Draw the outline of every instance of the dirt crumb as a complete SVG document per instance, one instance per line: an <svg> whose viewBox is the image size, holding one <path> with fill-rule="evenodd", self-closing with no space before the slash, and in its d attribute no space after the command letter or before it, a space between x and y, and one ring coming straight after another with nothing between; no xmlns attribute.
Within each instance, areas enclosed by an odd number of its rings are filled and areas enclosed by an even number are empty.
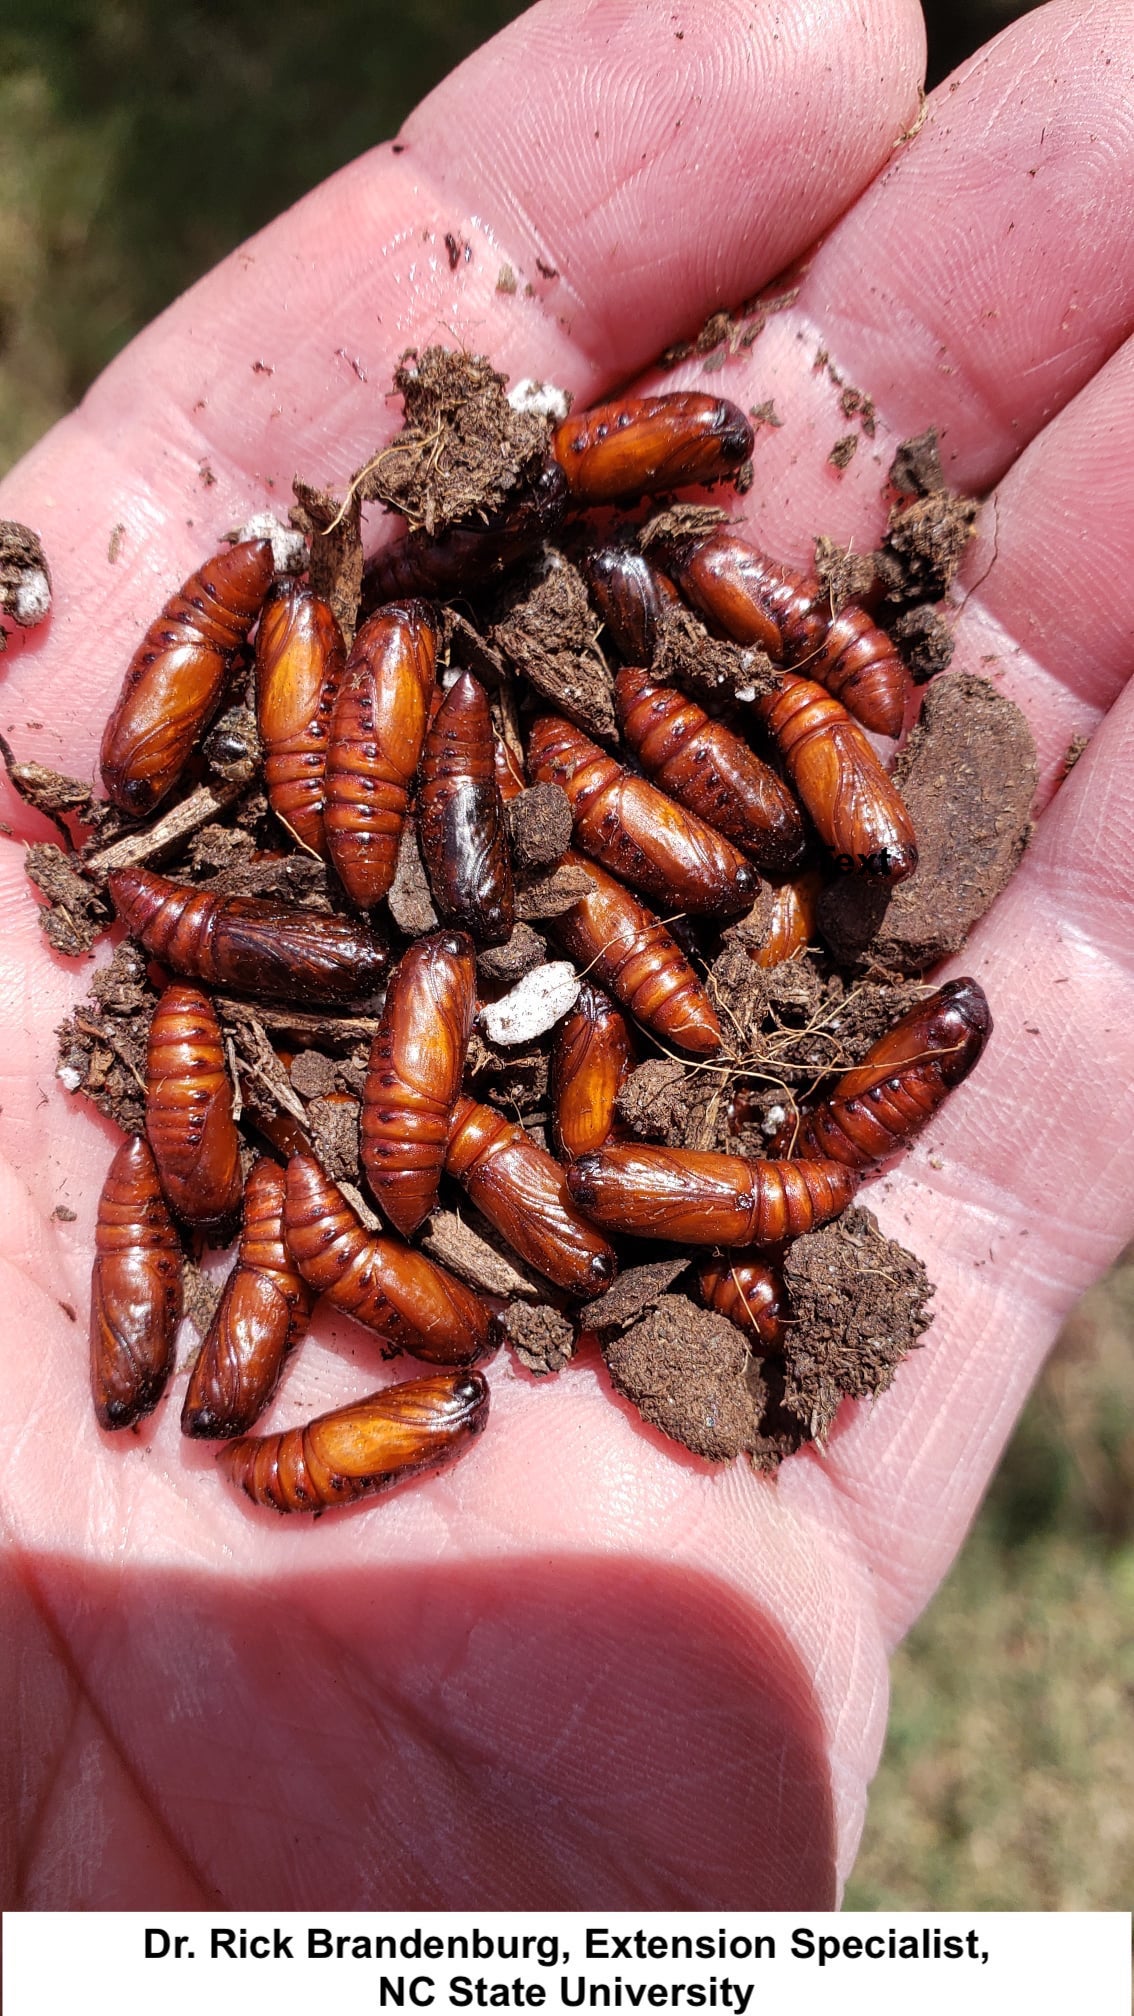
<svg viewBox="0 0 1134 2016"><path fill-rule="evenodd" d="M659 360L661 367L668 367L694 356L704 358L704 369L720 368L727 358L751 348L773 314L785 311L795 304L800 290L797 285L758 297L734 313L721 308L713 312L692 339L675 342L664 351Z"/></svg>
<svg viewBox="0 0 1134 2016"><path fill-rule="evenodd" d="M882 1236L872 1212L853 1206L836 1222L793 1243L784 1258L784 1273L792 1321L784 1357L784 1404L817 1440L825 1438L843 1397L864 1398L886 1390L899 1363L916 1346L931 1320L925 1309L934 1291L922 1262L895 1241Z"/></svg>
<svg viewBox="0 0 1134 2016"><path fill-rule="evenodd" d="M947 592L958 571L968 543L975 530L980 505L975 501L944 490L892 509L877 568L891 602L901 604L939 601Z"/></svg>
<svg viewBox="0 0 1134 2016"><path fill-rule="evenodd" d="M575 1351L575 1330L569 1319L547 1304L533 1306L515 1302L503 1316L505 1333L520 1362L537 1377L557 1374L571 1361Z"/></svg>
<svg viewBox="0 0 1134 2016"><path fill-rule="evenodd" d="M337 1094L313 1098L307 1106L306 1119L316 1157L333 1181L357 1183L360 1171L359 1144L359 1103L351 1098Z"/></svg>
<svg viewBox="0 0 1134 2016"><path fill-rule="evenodd" d="M506 944L480 951L477 956L478 969L484 979L496 984L511 985L547 961L547 942L526 923L517 923Z"/></svg>
<svg viewBox="0 0 1134 2016"><path fill-rule="evenodd" d="M517 1053L507 1046L495 1046L478 1028L473 1031L468 1052L467 1075L475 1084L477 1096L505 1111L511 1118L545 1111L548 1096L549 1056L546 1049L532 1048Z"/></svg>
<svg viewBox="0 0 1134 2016"><path fill-rule="evenodd" d="M183 1314L196 1333L202 1342L207 1334L220 1301L224 1284L206 1275L194 1261L185 1256L182 1263Z"/></svg>
<svg viewBox="0 0 1134 2016"><path fill-rule="evenodd" d="M907 438L900 443L889 468L888 481L900 495L923 498L947 489L938 451L938 430L932 425L920 435Z"/></svg>
<svg viewBox="0 0 1134 2016"><path fill-rule="evenodd" d="M458 610L449 604L441 608L441 661L470 672L490 690L500 686L508 675L502 653L489 643L478 628Z"/></svg>
<svg viewBox="0 0 1134 2016"><path fill-rule="evenodd" d="M604 1354L615 1387L638 1408L645 1420L708 1461L729 1461L751 1445L759 1434L767 1389L741 1331L726 1319L698 1307L683 1295L665 1295L647 1317L604 1346Z"/></svg>
<svg viewBox="0 0 1134 2016"><path fill-rule="evenodd" d="M433 903L417 837L416 822L411 816L405 821L400 838L397 862L393 882L386 898L390 913L398 927L407 937L416 938L438 929L439 919Z"/></svg>
<svg viewBox="0 0 1134 2016"><path fill-rule="evenodd" d="M0 751L13 789L30 806L52 820L66 837L66 829L61 823L60 814L73 814L82 826L97 826L111 810L105 802L96 799L89 784L33 761L19 762L4 737L0 735Z"/></svg>
<svg viewBox="0 0 1134 2016"><path fill-rule="evenodd" d="M594 881L582 866L569 865L557 868L551 874L539 876L519 886L516 891L516 912L519 921L533 921L561 916L594 890Z"/></svg>
<svg viewBox="0 0 1134 2016"><path fill-rule="evenodd" d="M673 1146L685 1145L688 1133L690 1101L694 1088L693 1076L678 1062L651 1058L634 1069L619 1088L615 1104L616 1116L639 1137Z"/></svg>
<svg viewBox="0 0 1134 2016"><path fill-rule="evenodd" d="M1037 782L1036 748L1026 718L1015 704L979 675L958 672L945 675L928 688L922 716L893 772L910 812L919 847L919 865L914 875L891 891L868 887L865 878L845 877L824 892L818 910L819 930L834 956L843 964L876 963L894 973L917 974L961 947L974 923L988 910L1015 869L1031 832L1030 813Z"/></svg>
<svg viewBox="0 0 1134 2016"><path fill-rule="evenodd" d="M1083 733L1078 733L1070 741L1062 759L1062 768L1065 778L1071 772L1088 746L1091 738Z"/></svg>
<svg viewBox="0 0 1134 2016"><path fill-rule="evenodd" d="M569 797L559 785L548 783L532 787L507 804L506 813L513 861L517 876L528 876L556 866L570 845L573 826L573 817Z"/></svg>
<svg viewBox="0 0 1134 2016"><path fill-rule="evenodd" d="M238 706L230 709L218 719L202 743L201 752L210 770L224 781L242 785L250 783L259 770L263 754L254 713L247 706Z"/></svg>
<svg viewBox="0 0 1134 2016"><path fill-rule="evenodd" d="M847 602L858 600L872 591L876 577L874 555L854 552L850 547L842 547L825 535L818 535L814 542L816 576L828 594L832 615L837 615Z"/></svg>
<svg viewBox="0 0 1134 2016"><path fill-rule="evenodd" d="M273 854L257 850L254 836L241 829L213 825L203 829L192 841L186 866L170 871L170 879L205 884L210 893L222 897L252 897L273 899L309 910L330 911L327 865L305 853Z"/></svg>
<svg viewBox="0 0 1134 2016"><path fill-rule="evenodd" d="M768 1018L772 996L769 975L780 972L778 968L760 968L742 940L726 941L710 967L708 978L708 991L719 1013L723 1013L735 1043L750 1043Z"/></svg>
<svg viewBox="0 0 1134 2016"><path fill-rule="evenodd" d="M33 529L19 522L0 519L0 611L21 627L31 628L44 621L50 611L52 599L51 576L41 542Z"/></svg>
<svg viewBox="0 0 1134 2016"><path fill-rule="evenodd" d="M75 865L78 857L68 857L60 847L50 842L28 846L25 857L25 873L47 899L47 906L38 909L38 923L54 950L68 957L89 957L92 946L113 919L112 907Z"/></svg>
<svg viewBox="0 0 1134 2016"><path fill-rule="evenodd" d="M638 543L641 551L646 554L652 546L669 544L690 539L696 540L704 537L728 519L729 514L719 506L707 505L676 504L652 515L642 526L638 534Z"/></svg>
<svg viewBox="0 0 1134 2016"><path fill-rule="evenodd" d="M598 1332L621 1331L655 1306L659 1300L692 1263L692 1255L686 1254L626 1269L603 1295L585 1307L585 1328Z"/></svg>
<svg viewBox="0 0 1134 2016"><path fill-rule="evenodd" d="M921 604L906 611L889 624L888 628L914 683L918 685L924 684L948 667L954 653L955 641L953 633L942 611L929 604Z"/></svg>
<svg viewBox="0 0 1134 2016"><path fill-rule="evenodd" d="M760 1369L764 1392L764 1403L758 1432L747 1446L746 1453L756 1472L772 1476L777 1472L781 1463L811 1440L807 1427L785 1404L785 1379L783 1363L775 1359L763 1358Z"/></svg>
<svg viewBox="0 0 1134 2016"><path fill-rule="evenodd" d="M438 1208L428 1220L420 1238L422 1250L476 1287L503 1297L542 1301L547 1290L514 1259L508 1260L492 1241L496 1236L492 1227L466 1204L461 1213Z"/></svg>
<svg viewBox="0 0 1134 2016"><path fill-rule="evenodd" d="M141 1133L144 1123L144 1081L149 1028L158 995L148 979L145 957L128 939L118 946L110 962L93 973L89 995L57 1029L58 1051L57 1075L69 1092L82 1092L126 1133Z"/></svg>
<svg viewBox="0 0 1134 2016"><path fill-rule="evenodd" d="M289 513L290 523L310 541L309 583L316 594L329 603L339 623L348 650L352 644L357 626L363 569L361 529L361 495L354 488L343 501L329 491L310 486L296 477L292 483L297 505Z"/></svg>
<svg viewBox="0 0 1134 2016"><path fill-rule="evenodd" d="M299 1051L291 1063L289 1074L291 1084L300 1097L306 1100L329 1096L336 1088L338 1074L334 1061L318 1050L307 1049Z"/></svg>
<svg viewBox="0 0 1134 2016"><path fill-rule="evenodd" d="M550 425L540 414L515 411L506 398L507 379L484 356L432 346L403 353L392 384L404 403L404 429L353 479L359 495L368 501L378 500L432 537L449 526L474 516L485 517L500 509L514 489L531 473L548 448Z"/></svg>
<svg viewBox="0 0 1134 2016"><path fill-rule="evenodd" d="M872 439L876 432L876 408L873 399L856 387L847 385L840 393L839 406L845 417L857 419L864 435Z"/></svg>
<svg viewBox="0 0 1134 2016"><path fill-rule="evenodd" d="M506 596L491 630L491 640L514 670L524 676L541 696L588 734L607 744L618 741L612 677L597 644L598 620L591 607L582 574L558 549L547 547L535 574Z"/></svg>
<svg viewBox="0 0 1134 2016"><path fill-rule="evenodd" d="M773 400L769 400L748 409L749 418L754 422L754 432L758 433L761 427L766 425L778 428L784 424L782 418L777 414Z"/></svg>
<svg viewBox="0 0 1134 2016"><path fill-rule="evenodd" d="M847 467L857 451L859 436L853 432L841 437L835 442L828 455L827 462L841 472Z"/></svg>
<svg viewBox="0 0 1134 2016"><path fill-rule="evenodd" d="M650 669L657 680L691 688L696 695L716 701L728 695L752 698L771 689L775 670L765 653L758 648L741 646L712 636L700 619L682 604L675 604L663 612L658 641Z"/></svg>

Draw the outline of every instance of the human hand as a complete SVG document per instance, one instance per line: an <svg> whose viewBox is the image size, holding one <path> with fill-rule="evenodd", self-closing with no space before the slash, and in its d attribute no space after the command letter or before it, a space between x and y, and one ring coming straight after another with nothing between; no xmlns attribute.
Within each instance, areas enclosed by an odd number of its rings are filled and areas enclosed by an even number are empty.
<svg viewBox="0 0 1134 2016"><path fill-rule="evenodd" d="M351 166L227 261L143 335L5 483L0 509L40 531L55 575L52 623L10 642L2 720L18 752L87 776L129 652L164 599L253 508L286 509L292 472L337 486L399 418L381 393L407 344L454 340L593 401L718 307L749 298L826 231L793 303L723 373L701 381L694 361L662 383L706 384L747 406L772 398L785 425L759 434L755 486L735 511L769 550L800 565L818 529L868 548L882 526L882 483L897 440L936 422L949 481L994 494L963 575L955 665L990 672L1030 715L1049 801L1074 734L1095 739L1051 804L1015 881L950 970L977 974L997 1023L985 1063L892 1176L863 1190L883 1227L925 1256L938 1287L934 1328L875 1407L845 1406L826 1450L797 1455L771 1485L740 1464L710 1469L642 1426L590 1360L538 1390L503 1357L491 1370L494 1417L471 1460L382 1504L312 1524L252 1512L178 1433L179 1390L136 1437L100 1437L87 1398L85 1322L95 1209L114 1131L54 1085L54 1030L87 983L37 932L19 841L45 829L8 791L0 962L8 1008L0 1186L4 1321L0 1477L6 1546L0 1630L7 1707L5 1901L32 1907L417 1907L799 1908L830 1904L853 1856L885 1719L885 1657L948 1567L1062 1314L1130 1236L1133 710L1119 695L1130 655L1132 534L1131 5L1064 2L1028 16L938 90L914 138L923 27L911 0L796 0L767 11L737 1L545 0L447 80L388 146ZM377 1353L358 1331L320 1318L289 1372L272 1420L298 1421L371 1386ZM877 404L878 428L840 479L825 458L845 423L818 348ZM451 271L445 233L470 246Z"/></svg>

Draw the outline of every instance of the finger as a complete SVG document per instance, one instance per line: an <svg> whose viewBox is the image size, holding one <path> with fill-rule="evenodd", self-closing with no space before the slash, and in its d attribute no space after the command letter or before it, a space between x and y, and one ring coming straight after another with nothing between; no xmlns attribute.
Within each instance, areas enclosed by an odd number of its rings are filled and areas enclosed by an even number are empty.
<svg viewBox="0 0 1134 2016"><path fill-rule="evenodd" d="M1134 491L1129 474L1134 448L1134 342L1128 342L1066 409L1048 424L1005 476L983 511L980 530L960 579L961 610L956 624L957 664L992 677L1027 713L1038 743L1041 806L1062 781L1072 739L1090 735L1121 691L1134 664Z"/></svg>
<svg viewBox="0 0 1134 2016"><path fill-rule="evenodd" d="M819 251L803 282L799 309L819 328L839 368L866 383L899 435L938 424L950 479L967 488L985 488L1009 466L1024 445L1091 377L1134 327L1134 262L1130 260L1129 219L1134 192L1134 132L1130 119L1130 83L1134 67L1134 10L1127 0L1058 0L1011 25L931 95L924 125Z"/></svg>
<svg viewBox="0 0 1134 2016"><path fill-rule="evenodd" d="M977 973L989 996L996 1026L979 1069L910 1153L891 1182L872 1182L861 1196L888 1232L927 1257L938 1284L938 1314L923 1350L899 1369L894 1390L870 1411L853 1408L835 1433L827 1466L789 1464L780 1485L790 1502L824 1519L843 1517L850 1541L864 1549L885 1628L895 1637L907 1628L952 1558L1039 1367L1073 1301L1115 1259L1134 1231L1128 1149L1134 1122L1134 1037L1129 1012L1134 943L1134 690L1127 688L1042 820L1037 837L1007 891L950 969Z"/></svg>
<svg viewBox="0 0 1134 2016"><path fill-rule="evenodd" d="M727 0L707 0L677 13L589 0L563 0L563 5L537 8L454 73L408 121L402 136L433 186L466 210L490 219L501 243L514 250L541 297L591 358L600 384L644 366L672 336L697 327L708 307L737 302L782 268L836 218L880 166L913 110L913 94L923 66L923 22L915 7L830 1L820 13L799 4L766 12ZM554 88L532 89L532 79L555 79Z"/></svg>

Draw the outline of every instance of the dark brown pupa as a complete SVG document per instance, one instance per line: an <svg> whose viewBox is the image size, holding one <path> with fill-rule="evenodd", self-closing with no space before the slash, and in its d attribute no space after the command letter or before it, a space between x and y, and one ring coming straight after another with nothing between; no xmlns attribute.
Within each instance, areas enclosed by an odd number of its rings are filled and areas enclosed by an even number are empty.
<svg viewBox="0 0 1134 2016"><path fill-rule="evenodd" d="M221 1450L219 1460L228 1477L256 1503L281 1513L315 1512L380 1493L443 1466L465 1451L487 1423L490 1389L479 1372L464 1370L399 1383L282 1433L239 1440Z"/></svg>
<svg viewBox="0 0 1134 2016"><path fill-rule="evenodd" d="M442 922L468 932L479 947L501 944L511 935L515 919L513 880L503 801L494 771L494 736L487 696L472 675L463 673L444 696L426 736L417 805L421 849L433 899Z"/></svg>
<svg viewBox="0 0 1134 2016"><path fill-rule="evenodd" d="M606 633L625 662L649 668L664 630L666 614L678 601L677 591L667 577L635 547L612 541L585 549L577 562L586 582L591 600Z"/></svg>
<svg viewBox="0 0 1134 2016"><path fill-rule="evenodd" d="M205 563L166 604L137 647L102 738L99 768L110 799L123 811L138 818L149 814L173 788L221 701L238 651L246 640L272 580L272 543L259 539L232 546Z"/></svg>
<svg viewBox="0 0 1134 2016"><path fill-rule="evenodd" d="M368 563L363 577L362 606L368 613L382 603L413 597L445 597L467 587L475 587L536 547L555 532L565 515L570 497L566 478L558 463L549 459L486 521L459 523L434 536L420 528L388 547Z"/></svg>
<svg viewBox="0 0 1134 2016"><path fill-rule="evenodd" d="M139 867L112 872L107 883L118 914L147 951L179 974L261 999L289 1001L307 1007L345 1005L374 993L382 981L388 952L365 925L351 919L254 898L223 897L167 879Z"/></svg>
<svg viewBox="0 0 1134 2016"><path fill-rule="evenodd" d="M227 1437L246 1433L267 1406L276 1389L289 1352L302 1336L314 1299L285 1246L283 1227L285 1172L266 1156L255 1164L245 1185L242 1230L236 1264L226 1281L222 1296L192 1369L181 1417L182 1432L196 1438Z"/></svg>

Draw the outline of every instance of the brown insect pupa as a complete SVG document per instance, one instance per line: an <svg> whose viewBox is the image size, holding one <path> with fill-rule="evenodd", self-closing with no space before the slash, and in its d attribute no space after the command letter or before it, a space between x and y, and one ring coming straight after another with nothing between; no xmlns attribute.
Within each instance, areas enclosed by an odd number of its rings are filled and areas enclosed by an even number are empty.
<svg viewBox="0 0 1134 2016"><path fill-rule="evenodd" d="M965 978L947 983L927 1000L915 1006L871 1048L862 1063L839 1079L834 1096L803 1117L797 1133L786 1123L776 1141L777 1152L826 1157L856 1171L867 1168L905 1147L921 1130L953 1088L967 1077L981 1057L993 1024L985 993L975 979Z"/></svg>
<svg viewBox="0 0 1134 2016"><path fill-rule="evenodd" d="M612 1247L575 1208L565 1192L565 1170L518 1125L491 1108L462 1097L456 1108L446 1159L446 1171L460 1181L475 1205L529 1264L559 1286L579 1296L594 1296L613 1280L618 1265Z"/></svg>
<svg viewBox="0 0 1134 2016"><path fill-rule="evenodd" d="M587 868L593 890L551 925L555 935L582 972L606 989L653 1035L699 1057L715 1053L722 1045L721 1027L708 996L676 940L636 896L598 866L569 851L562 865Z"/></svg>
<svg viewBox="0 0 1134 2016"><path fill-rule="evenodd" d="M400 837L425 738L435 680L437 629L431 610L419 601L382 608L359 629L348 659L332 717L325 776L324 826L330 855L348 896L362 909L371 909L388 891L394 878Z"/></svg>
<svg viewBox="0 0 1134 2016"><path fill-rule="evenodd" d="M285 1207L285 1236L289 1249L308 1285L332 1306L381 1336L391 1347L432 1363L463 1365L473 1363L498 1345L498 1326L492 1311L470 1288L418 1252L396 1240L367 1233L339 1190L310 1155L296 1154L288 1165Z"/></svg>
<svg viewBox="0 0 1134 2016"><path fill-rule="evenodd" d="M734 915L753 903L759 880L750 863L718 832L640 777L632 775L570 723L555 716L541 716L531 726L528 766L535 782L560 784L571 802L578 846L612 873L666 907L696 915Z"/></svg>
<svg viewBox="0 0 1134 2016"><path fill-rule="evenodd" d="M557 426L552 436L552 451L567 478L573 504L587 506L634 500L641 496L688 485L704 484L735 475L752 453L754 437L750 422L733 402L694 392L676 392L645 397L614 400L569 417Z"/></svg>
<svg viewBox="0 0 1134 2016"><path fill-rule="evenodd" d="M700 1265L697 1277L700 1296L705 1306L726 1317L749 1335L755 1350L765 1355L781 1350L785 1338L786 1293L782 1273L765 1254L737 1251L711 1257Z"/></svg>
<svg viewBox="0 0 1134 2016"><path fill-rule="evenodd" d="M285 1180L283 1169L266 1157L255 1163L245 1187L242 1231L236 1264L225 1284L222 1296L192 1369L181 1417L182 1432L197 1439L244 1435L268 1405L276 1389L288 1355L302 1336L314 1299L285 1245L283 1227Z"/></svg>
<svg viewBox="0 0 1134 2016"><path fill-rule="evenodd" d="M443 1466L464 1452L487 1424L490 1388L479 1372L464 1370L395 1384L299 1427L272 1435L242 1439L221 1450L219 1460L231 1481L256 1503L282 1513L315 1512L377 1494Z"/></svg>
<svg viewBox="0 0 1134 2016"><path fill-rule="evenodd" d="M615 1144L580 1158L567 1171L567 1188L578 1207L606 1229L636 1236L669 1239L685 1245L774 1246L809 1231L840 1214L854 1196L856 1177L835 1161L750 1160L726 1154Z"/></svg>
<svg viewBox="0 0 1134 2016"><path fill-rule="evenodd" d="M366 927L353 920L254 898L220 897L136 867L111 873L107 884L118 915L146 949L177 973L260 998L290 1001L308 1007L346 1005L377 991L387 962L387 952Z"/></svg>
<svg viewBox="0 0 1134 2016"><path fill-rule="evenodd" d="M487 698L481 685L465 672L447 692L426 735L418 800L418 824L423 857L433 899L442 921L468 931L478 946L498 945L509 939L515 920L513 877L502 797L494 774L494 737Z"/></svg>
<svg viewBox="0 0 1134 2016"><path fill-rule="evenodd" d="M391 977L379 1027L371 1048L360 1117L360 1153L369 1188L386 1216L407 1239L435 1207L455 1105L459 1096L476 1006L476 967L473 943L464 933L447 932L420 939L407 950Z"/></svg>
<svg viewBox="0 0 1134 2016"><path fill-rule="evenodd" d="M791 782L823 842L846 872L859 872L894 885L916 869L918 854L913 825L897 787L883 768L863 732L838 701L813 682L787 672L779 677L776 691L756 701L756 711L779 748Z"/></svg>
<svg viewBox="0 0 1134 2016"><path fill-rule="evenodd" d="M161 994L150 1028L147 1054L145 1111L146 1131L166 1198L178 1218L209 1233L218 1233L231 1223L239 1207L243 1188L239 1138L233 1115L233 1089L227 1072L219 1024L208 998L196 987L174 983Z"/></svg>
<svg viewBox="0 0 1134 2016"><path fill-rule="evenodd" d="M559 1156L569 1159L605 1145L615 1125L615 1103L620 1087L637 1061L625 1018L600 990L584 982L572 1011L562 1021L552 1052L550 1083L553 1143Z"/></svg>
<svg viewBox="0 0 1134 2016"><path fill-rule="evenodd" d="M264 752L264 782L272 809L290 832L309 850L327 859L323 814L326 760L331 718L344 667L344 644L339 626L330 605L290 578L279 583L266 603L257 633L256 656L257 724Z"/></svg>
<svg viewBox="0 0 1134 2016"><path fill-rule="evenodd" d="M891 639L853 602L833 614L829 591L814 577L796 571L752 547L724 524L697 540L662 541L661 549L684 595L700 613L736 643L760 646L775 663L798 669L834 696L867 730L892 737L899 735L912 686L910 677Z"/></svg>
<svg viewBox="0 0 1134 2016"><path fill-rule="evenodd" d="M173 1368L175 1336L182 1312L182 1256L179 1240L161 1192L153 1154L144 1139L134 1136L120 1145L103 1184L96 1221L90 1328L91 1384L96 1416L103 1429L114 1430L130 1426L155 1408Z"/></svg>
<svg viewBox="0 0 1134 2016"><path fill-rule="evenodd" d="M101 776L110 798L125 813L140 818L151 812L174 786L221 701L238 651L246 640L271 583L273 566L271 541L255 539L223 551L194 573L149 627L131 659L118 700L104 730L100 755Z"/></svg>
<svg viewBox="0 0 1134 2016"><path fill-rule="evenodd" d="M642 669L625 666L618 674L615 689L616 710L623 735L649 777L665 791L730 840L767 875L788 875L802 860L806 843L804 824L795 800L773 770L738 736L675 689L653 683Z"/></svg>

